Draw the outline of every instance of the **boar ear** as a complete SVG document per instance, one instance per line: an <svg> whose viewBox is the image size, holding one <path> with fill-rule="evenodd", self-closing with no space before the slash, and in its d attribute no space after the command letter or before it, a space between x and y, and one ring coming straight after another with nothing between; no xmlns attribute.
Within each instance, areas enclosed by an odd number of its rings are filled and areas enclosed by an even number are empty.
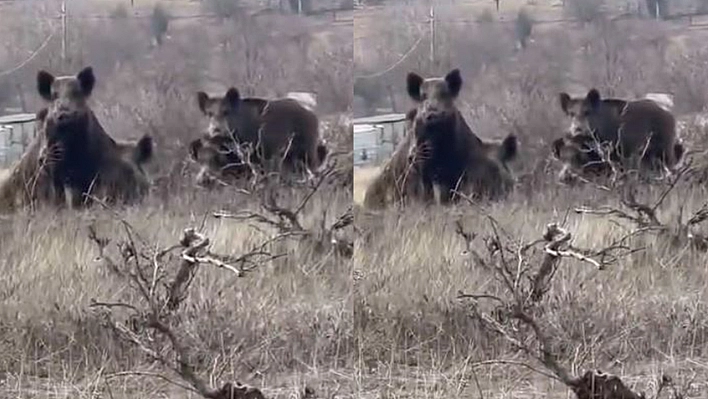
<svg viewBox="0 0 708 399"><path fill-rule="evenodd" d="M236 88L232 87L231 88L230 87L226 93L225 98L225 99L234 109L238 108L240 101L241 100L239 91Z"/></svg>
<svg viewBox="0 0 708 399"><path fill-rule="evenodd" d="M154 141L151 135L146 134L138 141L134 153L134 160L136 164L140 165L149 161L153 158L154 154Z"/></svg>
<svg viewBox="0 0 708 399"><path fill-rule="evenodd" d="M423 82L423 78L414 72L410 72L407 76L406 82L407 84L407 92L410 98L416 102L421 101L421 89Z"/></svg>
<svg viewBox="0 0 708 399"><path fill-rule="evenodd" d="M196 139L191 142L189 146L189 154L192 160L197 162L199 161L199 157L198 155L203 145L201 140L200 139Z"/></svg>
<svg viewBox="0 0 708 399"><path fill-rule="evenodd" d="M558 159L560 159L560 155L561 151L565 144L563 138L559 138L559 139L554 140L552 144L552 151L554 156Z"/></svg>
<svg viewBox="0 0 708 399"><path fill-rule="evenodd" d="M202 112L202 113L206 114L207 105L209 101L209 97L205 92L201 91L197 92L197 100L199 108Z"/></svg>
<svg viewBox="0 0 708 399"><path fill-rule="evenodd" d="M686 152L686 148L685 147L682 143L678 142L677 141L674 145L674 152L677 162L682 160Z"/></svg>
<svg viewBox="0 0 708 399"><path fill-rule="evenodd" d="M455 98L459 95L463 82L459 69L454 69L448 73L444 78L446 82L451 96Z"/></svg>
<svg viewBox="0 0 708 399"><path fill-rule="evenodd" d="M591 107L594 108L598 107L600 105L601 99L600 94L597 89L593 88L588 93L586 97L586 100Z"/></svg>
<svg viewBox="0 0 708 399"><path fill-rule="evenodd" d="M515 134L510 134L503 140L499 149L498 155L499 159L502 163L505 163L515 159L518 154L518 140Z"/></svg>
<svg viewBox="0 0 708 399"><path fill-rule="evenodd" d="M92 67L88 66L78 73L77 78L80 84L82 91L86 97L89 97L91 94L95 85L96 80L93 71Z"/></svg>
<svg viewBox="0 0 708 399"><path fill-rule="evenodd" d="M561 108L565 114L569 114L569 109L571 101L571 99L570 95L565 92L563 92L559 94L559 101Z"/></svg>
<svg viewBox="0 0 708 399"><path fill-rule="evenodd" d="M53 83L55 79L53 75L43 70L40 70L37 75L37 90L41 97L47 101L51 101L51 88Z"/></svg>

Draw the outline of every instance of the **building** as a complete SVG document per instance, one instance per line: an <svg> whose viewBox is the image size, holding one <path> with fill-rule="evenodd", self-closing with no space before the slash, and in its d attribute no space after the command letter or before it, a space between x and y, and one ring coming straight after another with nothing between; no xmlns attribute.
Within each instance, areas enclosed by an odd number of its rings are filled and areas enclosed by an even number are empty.
<svg viewBox="0 0 708 399"><path fill-rule="evenodd" d="M34 137L34 122L36 117L34 113L23 113L4 116L0 116L0 167L6 167L19 159L25 151L30 142Z"/></svg>
<svg viewBox="0 0 708 399"><path fill-rule="evenodd" d="M355 165L374 164L380 164L389 158L400 141L404 137L405 131L405 114L387 114L353 119L354 132L353 143Z"/></svg>

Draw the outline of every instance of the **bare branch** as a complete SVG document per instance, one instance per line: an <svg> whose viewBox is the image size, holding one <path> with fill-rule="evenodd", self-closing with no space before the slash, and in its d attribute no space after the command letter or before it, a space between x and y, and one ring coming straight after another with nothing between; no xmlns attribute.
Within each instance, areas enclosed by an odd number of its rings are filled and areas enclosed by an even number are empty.
<svg viewBox="0 0 708 399"><path fill-rule="evenodd" d="M553 350L552 335L546 332L541 320L544 313L540 300L550 290L552 278L564 258L572 258L591 264L601 270L624 254L635 251L624 244L636 231L612 242L610 246L594 251L579 249L572 246L572 234L555 223L548 224L541 239L535 240L528 244L513 244L514 249L508 244L509 239L503 240L496 222L492 219L492 233L485 241L488 255L484 257L477 252L474 244L475 234L465 232L460 221L456 222L456 233L464 239L466 253L487 272L491 272L506 289L502 294L470 294L458 293L458 298L470 300L472 317L481 323L484 328L499 335L513 347L539 362L549 373L523 363L518 364L547 377L561 381L576 394L578 399L637 399L641 397L627 388L619 378L595 371L589 371L581 378L573 377L570 371L561 364ZM496 307L487 313L481 309L482 300L491 300ZM528 332L538 346L537 350L524 335ZM534 262L532 256L541 254L540 262ZM507 257L505 253L515 253L515 259ZM537 270L535 275L529 275L532 270Z"/></svg>
<svg viewBox="0 0 708 399"><path fill-rule="evenodd" d="M209 239L198 233L192 227L184 230L182 238L180 240L180 245L186 249L181 253L183 261L173 282L169 285L168 294L168 299L166 305L169 310L174 310L179 306L186 296L187 290L198 265L199 267L199 262L188 260L194 259L197 254L205 249L210 243Z"/></svg>
<svg viewBox="0 0 708 399"><path fill-rule="evenodd" d="M197 393L207 399L264 399L263 394L257 389L242 385L227 383L216 389L210 389L206 382L198 376L190 362L188 347L182 343L172 324L180 319L172 317L187 294L191 282L200 264L212 264L232 271L241 276L244 270L233 266L222 260L228 258L211 253L207 250L210 240L193 228L184 229L179 246L171 246L166 250L158 251L138 246L138 242L133 239L132 228L124 222L127 239L125 243L115 243L122 255L121 263L116 263L107 254L109 240L99 238L93 226L89 229L89 237L99 247L99 251L106 264L120 276L130 282L132 286L139 290L148 304L146 310L137 305L119 302L98 302L94 300L89 307L108 311L104 314L107 327L116 333L118 337L132 344L151 359L180 376L188 385L182 384L158 373L135 372L131 373L159 378L179 387ZM165 267L160 263L167 257L164 256L178 248L182 248L179 267L172 281L164 286L164 293L160 293L156 284ZM241 263L256 263L250 258L265 257L272 259L276 258L265 251L254 251L237 257ZM122 308L132 312L127 323L118 323L111 320L113 310ZM150 330L167 339L170 348L175 357L174 361L169 360L162 342L149 335ZM145 290L144 282L148 281L142 275L142 269L153 268L152 285L149 291ZM129 375L127 371L119 375ZM149 257L146 252L154 254Z"/></svg>
<svg viewBox="0 0 708 399"><path fill-rule="evenodd" d="M692 227L708 220L708 203L704 203L686 222L682 221L683 208L674 224L668 224L661 221L658 216L658 210L672 191L676 189L678 183L686 178L691 166L686 165L668 180L667 186L661 193L656 201L652 205L638 201L635 188L629 187L620 203L626 210L609 207L603 207L598 209L582 208L574 209L577 213L607 216L628 221L638 227L637 232L652 232L665 239L672 245L682 245L687 244L702 252L708 251L708 237L698 232L692 231ZM612 249L620 249L619 245Z"/></svg>
<svg viewBox="0 0 708 399"><path fill-rule="evenodd" d="M142 371L124 371L126 372L121 372L103 375L103 377L107 379L127 377L128 376L144 376L156 378L161 379L169 383L182 389L190 391L197 394L200 394L200 392L190 386L176 381L162 374L158 373Z"/></svg>

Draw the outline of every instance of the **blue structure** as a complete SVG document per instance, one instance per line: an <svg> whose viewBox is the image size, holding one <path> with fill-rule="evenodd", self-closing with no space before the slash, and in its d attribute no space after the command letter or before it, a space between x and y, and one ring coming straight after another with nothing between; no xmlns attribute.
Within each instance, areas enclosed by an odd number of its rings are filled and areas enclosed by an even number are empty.
<svg viewBox="0 0 708 399"><path fill-rule="evenodd" d="M355 165L378 164L388 159L398 144L405 134L405 114L387 114L353 119L354 132L353 143Z"/></svg>
<svg viewBox="0 0 708 399"><path fill-rule="evenodd" d="M34 122L36 117L34 113L23 113L4 116L0 116L0 167L7 167L21 157L30 142L34 137Z"/></svg>

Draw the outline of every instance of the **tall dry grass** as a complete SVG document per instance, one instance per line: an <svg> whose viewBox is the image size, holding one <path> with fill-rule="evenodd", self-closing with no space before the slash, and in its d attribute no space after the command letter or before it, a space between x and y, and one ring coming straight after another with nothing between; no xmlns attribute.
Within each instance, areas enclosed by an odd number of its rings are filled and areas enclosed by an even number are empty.
<svg viewBox="0 0 708 399"><path fill-rule="evenodd" d="M160 366L151 362L136 348L118 339L102 325L100 314L88 308L92 301L131 303L138 293L96 261L98 250L88 238L88 225L95 225L100 235L116 240L124 239L120 219L129 223L143 240L158 248L166 248L177 243L184 227L195 227L211 239L213 252L232 255L249 252L277 233L248 223L214 219L209 213L219 210L260 210L252 198L238 200L238 193L231 191L222 194L202 195L173 202L169 207L154 199L146 204L120 211L117 215L98 209L82 213L45 211L35 215L18 215L2 222L2 270L0 318L2 337L0 364L8 382L2 394L24 397L22 392L35 392L42 397L63 389L72 391L56 397L91 397L108 394L108 390L126 397L146 397L176 390L159 380L128 375L122 378L112 377L115 373L139 371L165 373ZM292 240L271 250L287 256L262 266L241 279L222 269L201 267L179 315L181 322L176 330L189 345L197 371L216 386L221 381L241 381L259 387L270 397L284 397L309 387L322 394L352 391L347 386L347 374L352 373L354 351L351 312L350 261L333 253L319 254L311 245ZM351 194L344 189L316 195L304 212L303 223L307 228L318 229L323 218L330 223L349 206ZM293 193L292 207L303 194Z"/></svg>
<svg viewBox="0 0 708 399"><path fill-rule="evenodd" d="M364 388L373 397L384 394L438 398L451 397L475 397L477 393L472 370L476 372L486 396L507 394L528 397L546 397L548 388L562 392L563 388L524 370L501 366L472 367L477 362L505 359L529 361L524 355L508 345L499 337L484 330L471 318L469 308L457 298L458 292L494 293L501 289L501 284L463 254L464 242L455 232L454 222L459 220L480 236L473 249L484 252L482 237L493 234L488 217L494 218L509 235L519 242L530 242L541 237L547 223L558 222L571 232L578 247L600 249L637 226L604 217L576 215L572 210L580 206L619 205L617 197L588 190L559 189L554 192L539 193L531 200L518 194L504 203L490 205L483 208L466 206L454 210L418 209L371 215L361 211L356 223L364 232L355 250L355 264L362 277L355 306L355 323L367 382ZM542 319L553 340L554 348L562 363L579 374L583 369L596 368L626 376L638 389L652 391L652 379L666 369L687 380L693 372L703 375L708 321L703 317L707 293L705 265L708 255L686 247L675 248L650 235L633 241L632 245L646 249L602 271L582 262L566 260L559 269L549 296L542 305L545 313ZM681 213L687 216L705 203L705 190L682 190L672 194L660 214L667 222ZM656 198L658 189L642 198ZM698 384L699 391L705 393L705 386Z"/></svg>
<svg viewBox="0 0 708 399"><path fill-rule="evenodd" d="M368 187L380 172L380 168L376 167L357 167L354 169L353 192L352 202L356 204L363 204L364 199L367 187Z"/></svg>

